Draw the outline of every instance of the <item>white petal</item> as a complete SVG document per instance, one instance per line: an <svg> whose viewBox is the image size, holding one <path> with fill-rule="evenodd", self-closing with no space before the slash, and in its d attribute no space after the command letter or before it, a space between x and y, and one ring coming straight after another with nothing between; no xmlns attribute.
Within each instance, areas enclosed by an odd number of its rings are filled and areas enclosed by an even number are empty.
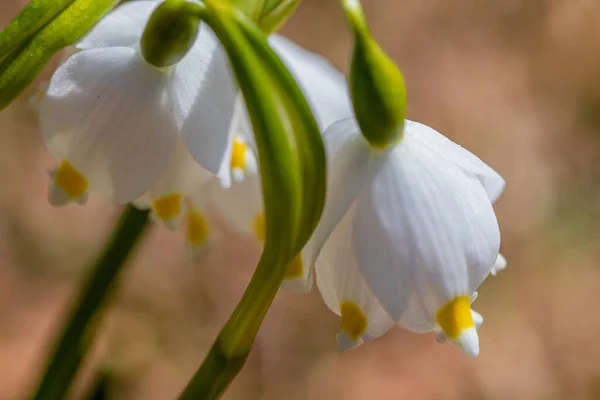
<svg viewBox="0 0 600 400"><path fill-rule="evenodd" d="M142 195L160 176L166 169L171 159L177 140L177 126L170 111L165 91L168 77L162 72L149 66L135 50L127 47L86 50L78 53L65 62L55 73L42 103L40 113L40 124L41 136L49 150L60 160L67 160L89 181L91 189L110 201L118 203L127 203Z"/></svg>
<svg viewBox="0 0 600 400"><path fill-rule="evenodd" d="M178 138L175 152L167 169L162 175L160 179L151 187L149 191L136 202L137 207L142 206L142 208L152 208L156 220L164 224L172 230L176 229L184 215L184 202L191 194L193 190L202 186L215 176L199 166L191 156L181 138Z"/></svg>
<svg viewBox="0 0 600 400"><path fill-rule="evenodd" d="M482 315L472 309L471 310L471 316L476 330L478 331L482 325L484 320L483 319ZM451 340L443 331L443 330L438 327L437 326L435 330L436 334L436 340L440 343L442 344L451 342Z"/></svg>
<svg viewBox="0 0 600 400"><path fill-rule="evenodd" d="M484 187L491 202L495 203L502 193L505 186L505 181L499 174L473 154L466 149L450 140L435 130L428 126L417 122L406 120L405 131L408 137L418 140L434 152L437 156L456 164L468 171L476 175Z"/></svg>
<svg viewBox="0 0 600 400"><path fill-rule="evenodd" d="M357 347L363 344L364 340L360 337L353 339L350 335L346 330L341 330L336 336L336 342L338 351L343 352Z"/></svg>
<svg viewBox="0 0 600 400"><path fill-rule="evenodd" d="M362 187L377 171L383 159L379 154L372 151L368 144L359 132L359 129L353 120L347 119L335 123L325 132L324 137L328 158L328 185L324 211L320 220L312 236L302 251L303 261L306 266L303 279L288 282L284 282L283 288L291 290L306 291L311 290L310 267L315 262L322 246L355 199Z"/></svg>
<svg viewBox="0 0 600 400"><path fill-rule="evenodd" d="M148 20L153 11L157 8L161 1L147 0L149 1L131 1L119 6L99 21L94 27L76 46L81 49L86 49L108 47L116 47L120 46L131 47L138 45Z"/></svg>
<svg viewBox="0 0 600 400"><path fill-rule="evenodd" d="M48 198L50 204L57 207L66 205L70 203L74 202L80 205L85 205L89 197L89 193L84 188L85 192L80 190L75 196L70 196L67 192L62 186L57 183L57 173L61 168L60 164L59 166L49 171L49 173L52 183L49 185ZM73 184L70 184L71 188L73 188Z"/></svg>
<svg viewBox="0 0 600 400"><path fill-rule="evenodd" d="M490 272L491 276L495 276L501 271L507 268L507 262L505 258L500 254L499 253L496 261Z"/></svg>
<svg viewBox="0 0 600 400"><path fill-rule="evenodd" d="M270 43L294 76L310 104L322 132L331 124L341 119L352 117L353 113L344 75L339 71L326 59L301 47L289 40L277 35L273 35L268 39Z"/></svg>
<svg viewBox="0 0 600 400"><path fill-rule="evenodd" d="M210 246L210 242L214 235L214 225L212 220L209 215L208 206L209 205L211 192L215 186L209 182L193 190L186 202L186 224L185 228L186 238L186 244L192 256L197 260L205 257L208 253Z"/></svg>
<svg viewBox="0 0 600 400"><path fill-rule="evenodd" d="M245 124L241 121L246 113L238 106L243 106L243 102L236 102L236 111L231 125L229 134L230 142L227 147L224 160L218 174L222 187L227 188L231 186L232 180L237 183L241 183L245 178L247 174L255 179L258 177L258 162L256 158L256 151L251 131L250 132L250 137L248 137L246 132L239 129Z"/></svg>
<svg viewBox="0 0 600 400"><path fill-rule="evenodd" d="M218 213L222 216L234 227L246 233L257 236L257 225L259 218L263 218L263 208L262 195L258 179L253 179L249 177L240 183L234 183L231 187L226 189L216 184L212 192L212 204Z"/></svg>
<svg viewBox="0 0 600 400"><path fill-rule="evenodd" d="M150 191L152 198L158 198L171 193L190 193L192 189L200 187L215 175L210 173L197 164L191 156L182 140L178 138L176 149L172 160L167 169L158 182L154 184Z"/></svg>
<svg viewBox="0 0 600 400"><path fill-rule="evenodd" d="M186 143L191 154L201 166L213 173L219 173L223 162L227 157L227 150L229 142L229 133L233 115L237 90L226 56L213 33L207 26L203 24L196 42L188 54L175 66L169 88L174 113L183 138Z"/></svg>
<svg viewBox="0 0 600 400"><path fill-rule="evenodd" d="M479 339L477 331L475 328L468 328L461 332L460 336L454 342L470 357L477 357L479 353Z"/></svg>
<svg viewBox="0 0 600 400"><path fill-rule="evenodd" d="M467 296L473 293L492 268L498 252L500 237L496 218L485 191L476 179L451 163L439 158L435 152L406 137L393 151L389 160L365 189L359 199L353 239L362 273L388 313L403 326L414 331L428 331L434 328L436 311L456 296Z"/></svg>
<svg viewBox="0 0 600 400"><path fill-rule="evenodd" d="M348 332L344 330L344 321L342 321L342 328L338 336L338 346L342 351L380 336L386 332L394 323L377 300L367 285L359 270L352 241L352 236L354 213L352 208L342 220L326 242L316 262L317 285L327 306L335 313L344 317L342 308L344 303L349 302L359 307L366 318L366 328L358 337L358 332ZM356 326L358 324L348 324Z"/></svg>

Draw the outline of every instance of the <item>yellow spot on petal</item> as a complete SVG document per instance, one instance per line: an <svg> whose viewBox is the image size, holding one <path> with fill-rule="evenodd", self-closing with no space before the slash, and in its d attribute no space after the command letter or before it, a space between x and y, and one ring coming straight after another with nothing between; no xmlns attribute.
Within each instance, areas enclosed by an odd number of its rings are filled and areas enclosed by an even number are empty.
<svg viewBox="0 0 600 400"><path fill-rule="evenodd" d="M233 169L237 168L238 169L244 170L246 165L246 154L248 146L238 138L236 138L233 143L230 167Z"/></svg>
<svg viewBox="0 0 600 400"><path fill-rule="evenodd" d="M180 193L173 193L161 198L154 201L152 205L154 211L157 217L164 221L176 218L180 215L182 210L182 206L181 202L182 196Z"/></svg>
<svg viewBox="0 0 600 400"><path fill-rule="evenodd" d="M77 199L84 195L88 188L88 180L72 166L67 160L61 162L56 172L54 179L54 184L62 189L69 199Z"/></svg>
<svg viewBox="0 0 600 400"><path fill-rule="evenodd" d="M437 323L450 339L455 340L460 336L461 332L466 329L474 327L471 311L471 303L468 296L461 296L455 298L438 310L436 317Z"/></svg>
<svg viewBox="0 0 600 400"><path fill-rule="evenodd" d="M266 238L266 226L265 217L264 213L260 213L255 217L253 225L255 235L259 241L264 242Z"/></svg>
<svg viewBox="0 0 600 400"><path fill-rule="evenodd" d="M352 301L345 301L340 304L340 309L342 320L340 331L345 331L352 340L358 340L366 330L368 322L367 318L360 307Z"/></svg>
<svg viewBox="0 0 600 400"><path fill-rule="evenodd" d="M186 228L187 241L194 246L198 246L202 245L206 243L210 232L210 228L209 224L207 220L201 212L195 211L190 211L187 216L187 230Z"/></svg>
<svg viewBox="0 0 600 400"><path fill-rule="evenodd" d="M289 264L287 268L286 272L283 279L290 280L299 278L303 276L304 268L303 262L301 254L298 254Z"/></svg>

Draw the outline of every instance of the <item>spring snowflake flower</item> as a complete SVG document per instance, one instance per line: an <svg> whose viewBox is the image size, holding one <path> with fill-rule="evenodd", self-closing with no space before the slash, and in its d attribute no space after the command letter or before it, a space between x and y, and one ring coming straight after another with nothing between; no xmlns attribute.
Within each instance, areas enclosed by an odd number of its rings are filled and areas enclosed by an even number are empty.
<svg viewBox="0 0 600 400"><path fill-rule="evenodd" d="M477 329L482 321L481 316L470 309L477 286L501 263L497 264L500 235L492 205L502 193L505 183L499 175L474 155L425 125L406 120L402 139L387 150L375 149L368 144L354 120L348 119L335 123L325 134L330 161L329 190L323 217L313 236L319 240L327 236L316 260L317 284L328 307L342 317L342 327L338 336L338 344L342 349L349 348L381 335L395 322L414 332L437 331L439 340L450 339L472 357L479 353Z"/></svg>
<svg viewBox="0 0 600 400"><path fill-rule="evenodd" d="M53 183L50 192L50 201L57 205L73 201L84 202L88 191L92 190L108 200L120 204L130 202L140 197L181 162L172 160L176 154L186 154L177 148L183 142L190 156L209 172L219 173L229 145L227 134L233 114L237 89L232 78L226 57L213 33L203 25L194 44L186 56L172 67L158 68L145 61L140 51L140 40L146 23L160 1L136 1L120 6L97 24L77 45L80 50L55 71L40 107L40 127L42 139L60 163L52 173ZM177 202L171 199L152 198L165 206L166 223L173 223L172 215ZM166 196L174 195L165 191Z"/></svg>

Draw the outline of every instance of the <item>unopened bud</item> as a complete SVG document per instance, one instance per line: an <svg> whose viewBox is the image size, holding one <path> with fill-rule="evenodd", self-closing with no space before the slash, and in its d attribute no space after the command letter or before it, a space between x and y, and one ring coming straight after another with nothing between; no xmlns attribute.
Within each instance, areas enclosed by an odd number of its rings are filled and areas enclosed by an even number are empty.
<svg viewBox="0 0 600 400"><path fill-rule="evenodd" d="M378 148L386 148L400 140L403 134L404 122L406 115L406 93L404 79L399 69L373 38L358 0L341 0L345 13L353 32L355 43L351 64L350 79L350 92L357 121L363 134L370 144Z"/></svg>
<svg viewBox="0 0 600 400"><path fill-rule="evenodd" d="M185 0L166 0L154 11L147 24L141 40L141 50L143 55L147 62L157 67L165 67L173 65L180 61L188 52L192 46L197 36L199 28L200 20L197 15L189 12L189 3Z"/></svg>

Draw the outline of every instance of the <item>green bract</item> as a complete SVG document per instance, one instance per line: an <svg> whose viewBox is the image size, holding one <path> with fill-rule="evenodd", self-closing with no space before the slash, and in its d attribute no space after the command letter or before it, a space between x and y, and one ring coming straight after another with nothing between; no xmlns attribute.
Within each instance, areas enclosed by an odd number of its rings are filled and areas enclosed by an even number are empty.
<svg viewBox="0 0 600 400"><path fill-rule="evenodd" d="M355 41L355 45L351 63L350 80L350 91L356 118L363 134L372 146L379 148L386 148L401 139L403 132L404 121L406 117L406 93L404 80L400 71L394 63L385 53L371 35L360 4L357 0L342 0L346 15L352 29Z"/></svg>
<svg viewBox="0 0 600 400"><path fill-rule="evenodd" d="M18 46L0 62L0 110L8 106L35 78L55 53L66 47L75 43L92 28L92 26L119 0L75 0L34 34L23 41L24 34L12 33L13 40L7 40L7 47L19 42ZM33 19L33 10L29 13L23 11L17 19L22 18L23 15L30 15ZM52 1L42 2L50 10ZM12 30L13 22L7 27ZM29 24L22 23L30 27L34 24ZM5 31L0 36L5 36ZM26 33L32 29L26 29Z"/></svg>
<svg viewBox="0 0 600 400"><path fill-rule="evenodd" d="M200 20L195 16L186 11L190 4L185 0L167 0L155 10L147 24L141 40L141 50L143 55L147 62L157 67L165 67L173 65L180 61L187 53L194 43L198 33Z"/></svg>

